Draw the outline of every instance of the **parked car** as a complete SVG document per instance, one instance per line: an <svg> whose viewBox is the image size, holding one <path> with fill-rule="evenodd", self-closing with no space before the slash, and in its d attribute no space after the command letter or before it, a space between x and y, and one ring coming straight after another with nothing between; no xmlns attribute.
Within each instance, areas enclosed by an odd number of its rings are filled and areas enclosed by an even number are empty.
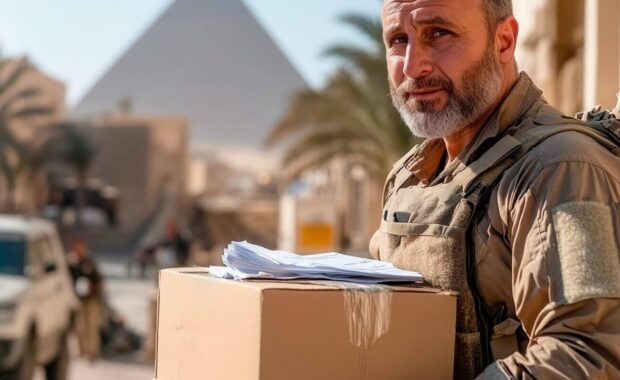
<svg viewBox="0 0 620 380"><path fill-rule="evenodd" d="M0 380L31 380L37 365L43 365L47 380L66 380L69 358L67 341L78 307L64 252L54 225L42 219L17 216L0 215Z"/></svg>

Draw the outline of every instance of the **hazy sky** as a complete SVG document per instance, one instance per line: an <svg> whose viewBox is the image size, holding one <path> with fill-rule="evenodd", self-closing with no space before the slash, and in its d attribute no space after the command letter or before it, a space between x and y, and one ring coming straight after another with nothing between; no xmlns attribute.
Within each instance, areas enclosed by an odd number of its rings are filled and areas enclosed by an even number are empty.
<svg viewBox="0 0 620 380"><path fill-rule="evenodd" d="M68 90L68 102L73 105L88 89L131 45L174 0L0 0L0 47L3 55L10 56L27 54L33 63L45 72L65 82ZM365 43L358 35L338 22L338 16L349 11L380 16L381 0L323 0L301 1L279 0L243 0L267 30L304 77L314 86L320 86L338 62L320 56L322 51L332 43L348 42Z"/></svg>

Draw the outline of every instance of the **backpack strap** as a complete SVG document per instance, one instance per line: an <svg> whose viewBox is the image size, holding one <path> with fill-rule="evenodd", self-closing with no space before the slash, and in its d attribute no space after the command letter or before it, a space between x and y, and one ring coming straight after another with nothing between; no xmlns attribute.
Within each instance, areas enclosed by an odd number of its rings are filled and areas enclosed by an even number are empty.
<svg viewBox="0 0 620 380"><path fill-rule="evenodd" d="M493 170L494 176L488 175L487 181L479 181L466 192L464 196L471 205L472 209L471 216L467 228L465 247L466 251L466 276L469 289L472 295L478 330L480 337L480 368L485 368L494 362L494 356L492 350L491 341L493 334L494 326L502 322L507 316L507 309L505 305L501 305L496 314L490 314L480 293L477 286L476 276L475 255L473 236L473 230L481 213L481 205L488 203L489 198L495 183L499 182L504 170L496 170L501 166L506 168L514 164L514 160L506 159Z"/></svg>
<svg viewBox="0 0 620 380"><path fill-rule="evenodd" d="M616 149L620 149L620 119L612 118L598 122L592 122L588 125L605 135L608 139L612 141L617 145ZM615 152L615 154L620 156L620 154Z"/></svg>
<svg viewBox="0 0 620 380"><path fill-rule="evenodd" d="M474 245L472 237L474 228L481 214L482 206L488 203L492 190L502 177L504 172L517 161L522 144L513 137L506 135L478 160L470 165L470 170L464 174L466 183L463 196L471 206L472 210L467 226L465 247L466 251L466 276L469 288L472 296L480 340L480 368L485 368L494 361L494 357L491 344L495 325L501 324L507 317L507 307L502 304L494 315L489 313L477 287Z"/></svg>
<svg viewBox="0 0 620 380"><path fill-rule="evenodd" d="M489 176L488 172L491 168L499 166L506 166L499 164L521 147L522 143L511 135L505 135L477 160L466 167L461 174L463 185L463 189L468 190L474 182L485 182L486 186L494 182L496 177L500 175L503 171L493 170L493 174ZM483 176L483 172L487 174Z"/></svg>

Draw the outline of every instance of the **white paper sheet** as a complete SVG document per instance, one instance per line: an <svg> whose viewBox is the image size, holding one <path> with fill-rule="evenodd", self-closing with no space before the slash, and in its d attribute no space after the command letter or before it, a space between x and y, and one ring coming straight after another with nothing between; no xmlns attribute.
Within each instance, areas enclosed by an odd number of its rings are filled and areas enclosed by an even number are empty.
<svg viewBox="0 0 620 380"><path fill-rule="evenodd" d="M422 276L416 272L402 270L394 267L391 263L351 256L333 252L302 256L289 252L272 250L253 244L245 242L231 242L224 251L223 262L226 266L210 266L210 272L219 277L233 279L248 279L253 278L290 280L291 279L321 279L367 283L383 283L387 282L410 283L418 283L423 281Z"/></svg>

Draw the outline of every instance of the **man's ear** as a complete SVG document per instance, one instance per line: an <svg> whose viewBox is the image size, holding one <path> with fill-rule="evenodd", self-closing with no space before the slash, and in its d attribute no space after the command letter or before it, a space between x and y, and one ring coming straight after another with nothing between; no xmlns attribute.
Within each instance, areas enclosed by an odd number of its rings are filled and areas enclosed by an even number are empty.
<svg viewBox="0 0 620 380"><path fill-rule="evenodd" d="M517 21L514 17L510 16L496 26L496 41L499 45L497 48L498 57L501 64L508 64L514 61L514 56L519 30L519 26Z"/></svg>

